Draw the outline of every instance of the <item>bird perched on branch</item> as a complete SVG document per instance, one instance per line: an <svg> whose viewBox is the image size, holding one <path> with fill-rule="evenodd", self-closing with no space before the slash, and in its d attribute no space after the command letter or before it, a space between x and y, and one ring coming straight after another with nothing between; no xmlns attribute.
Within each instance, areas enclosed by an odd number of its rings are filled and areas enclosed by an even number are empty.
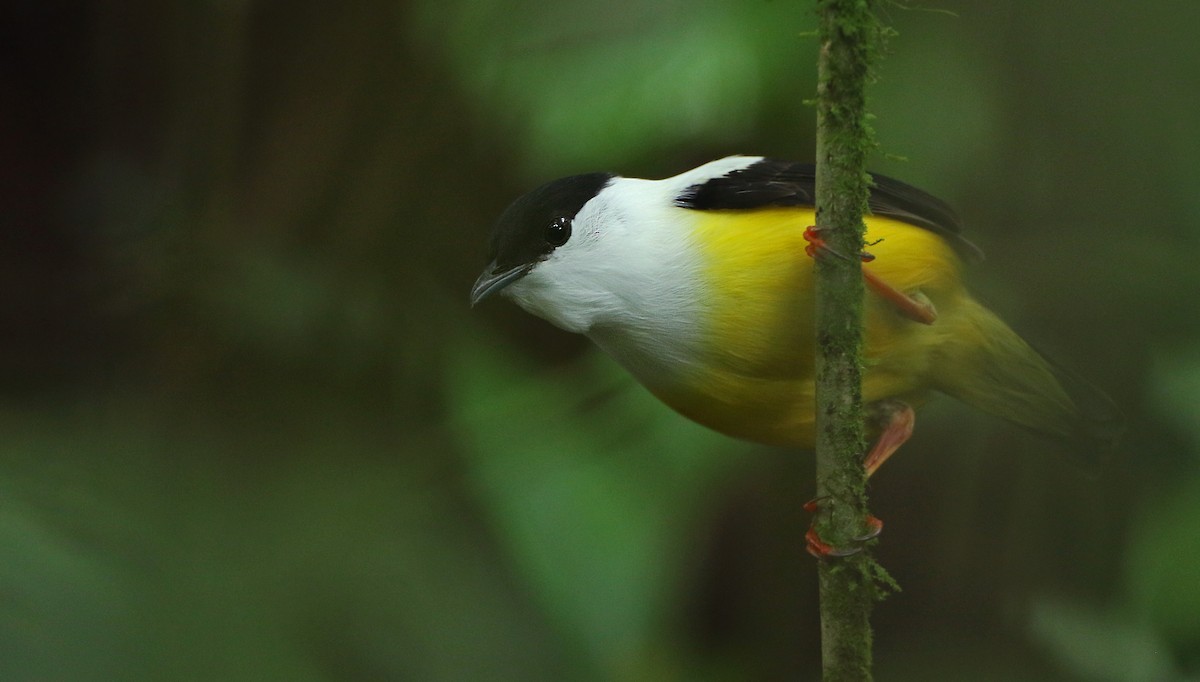
<svg viewBox="0 0 1200 682"><path fill-rule="evenodd" d="M815 422L814 371L815 362L813 256L833 255L814 230L814 166L764 158L735 156L718 160L663 180L627 178L605 173L578 175L552 181L516 200L500 217L490 237L490 263L470 291L473 306L498 292L563 329L588 336L666 404L688 418L731 436L769 444L812 448ZM1120 428L1118 412L1108 397L1042 357L963 287L962 260L980 256L979 250L961 236L960 219L943 201L901 182L874 174L866 225L873 258L862 266L865 278L863 398L874 417L869 427L875 443L863 464L872 474L911 434L915 408L938 391L1039 433L1071 444L1073 450L1096 453L1110 448Z"/></svg>

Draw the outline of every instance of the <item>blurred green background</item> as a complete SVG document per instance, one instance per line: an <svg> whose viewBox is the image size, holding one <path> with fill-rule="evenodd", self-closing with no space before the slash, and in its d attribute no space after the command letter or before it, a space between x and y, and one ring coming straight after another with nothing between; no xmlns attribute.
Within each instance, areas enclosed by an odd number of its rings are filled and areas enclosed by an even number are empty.
<svg viewBox="0 0 1200 682"><path fill-rule="evenodd" d="M730 152L812 159L815 55L813 3L775 0L626 2L445 0L346 3L249 0L99 3L10 0L0 13L0 680L814 680L819 672L815 565L802 548L813 481L811 454L739 443L698 428L663 408L587 344L503 303L468 310L467 290L481 267L490 221L517 195L548 178L596 169L660 178ZM881 153L871 166L949 199L989 258L970 271L971 286L1029 339L1112 394L1130 417L1129 437L1102 470L1083 473L1046 443L945 399L922 411L914 440L872 482L873 508L888 524L877 554L904 588L876 608L876 668L879 680L1184 680L1200 675L1200 332L1194 262L1200 245L1199 2L939 0L929 12L887 3L882 13L898 31L872 94Z"/></svg>

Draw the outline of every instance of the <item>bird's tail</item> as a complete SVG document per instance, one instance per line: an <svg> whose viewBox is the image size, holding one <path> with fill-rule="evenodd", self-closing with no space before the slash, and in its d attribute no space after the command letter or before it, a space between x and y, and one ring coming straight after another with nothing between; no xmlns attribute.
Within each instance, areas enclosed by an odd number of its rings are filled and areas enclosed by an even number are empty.
<svg viewBox="0 0 1200 682"><path fill-rule="evenodd" d="M1073 453L1089 461L1111 452L1123 430L1123 416L1109 397L1082 379L1046 359L1008 327L1001 319L978 303L969 299L962 302L962 316L956 315L952 338L936 365L934 383L939 390L980 409L1068 445Z"/></svg>

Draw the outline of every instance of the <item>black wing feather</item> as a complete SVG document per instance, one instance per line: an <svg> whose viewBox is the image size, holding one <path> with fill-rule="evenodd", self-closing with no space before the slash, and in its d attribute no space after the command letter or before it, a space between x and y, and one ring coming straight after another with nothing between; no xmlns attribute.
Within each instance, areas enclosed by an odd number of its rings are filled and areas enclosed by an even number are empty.
<svg viewBox="0 0 1200 682"><path fill-rule="evenodd" d="M810 207L815 205L815 165L768 159L763 159L746 167L689 187L675 199L676 206L698 210L743 210L773 206L801 206ZM867 206L873 215L889 217L933 231L947 240L959 252L972 257L982 257L982 252L973 244L961 236L962 221L952 208L941 200L915 187L882 175L871 173L873 184Z"/></svg>

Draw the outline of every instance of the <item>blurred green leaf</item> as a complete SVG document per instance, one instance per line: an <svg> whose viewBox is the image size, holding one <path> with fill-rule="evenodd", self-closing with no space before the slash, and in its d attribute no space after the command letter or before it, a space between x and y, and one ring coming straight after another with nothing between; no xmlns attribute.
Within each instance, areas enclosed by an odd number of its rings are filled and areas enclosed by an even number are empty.
<svg viewBox="0 0 1200 682"><path fill-rule="evenodd" d="M677 591L697 549L689 545L689 528L702 512L705 496L722 472L737 464L744 446L706 430L671 412L598 353L557 372L538 371L493 347L469 347L458 352L450 387L454 430L470 460L474 484L487 505L493 523L540 602L609 679L652 651L679 606Z"/></svg>
<svg viewBox="0 0 1200 682"><path fill-rule="evenodd" d="M1062 667L1081 679L1102 682L1137 682L1148 680L1166 682L1183 679L1175 668L1170 648L1149 623L1134 614L1119 609L1105 610L1056 598L1040 597L1033 602L1029 619L1030 636L1040 642Z"/></svg>
<svg viewBox="0 0 1200 682"><path fill-rule="evenodd" d="M693 140L740 139L753 127L773 89L791 92L794 78L812 88L816 72L795 69L795 64L810 62L817 46L799 34L813 26L814 18L808 8L785 2L735 3L713 1L625 2L601 4L579 0L553 2L482 0L424 1L414 3L411 29L418 40L444 53L460 83L475 99L484 128L518 136L528 175L541 176L567 167L616 168L651 151Z"/></svg>
<svg viewBox="0 0 1200 682"><path fill-rule="evenodd" d="M1191 658L1193 663L1200 641L1200 582L1196 570L1200 565L1200 535L1196 531L1196 523L1200 516L1200 478L1195 475L1160 489L1153 500L1145 502L1131 525L1131 545L1127 557L1127 579L1131 608L1142 618L1154 626L1175 649Z"/></svg>
<svg viewBox="0 0 1200 682"><path fill-rule="evenodd" d="M1189 347L1173 350L1161 350L1153 355L1153 376L1149 385L1153 392L1148 396L1150 405L1156 413L1189 439L1192 445L1191 452L1200 455L1200 411L1197 407L1200 403L1200 347Z"/></svg>
<svg viewBox="0 0 1200 682"><path fill-rule="evenodd" d="M207 424L202 431L171 402L106 401L95 418L60 409L53 417L4 413L5 442L0 449L0 544L0 678L7 680L180 679L312 680L395 679L438 680L487 679L505 680L560 679L570 676L560 648L477 529L453 489L404 457L354 414L318 409L319 419L271 420L269 403L251 397L240 409L258 417L239 426ZM286 401L294 418L329 398L321 392L293 391ZM414 448L445 449L430 433L410 430L404 443Z"/></svg>

